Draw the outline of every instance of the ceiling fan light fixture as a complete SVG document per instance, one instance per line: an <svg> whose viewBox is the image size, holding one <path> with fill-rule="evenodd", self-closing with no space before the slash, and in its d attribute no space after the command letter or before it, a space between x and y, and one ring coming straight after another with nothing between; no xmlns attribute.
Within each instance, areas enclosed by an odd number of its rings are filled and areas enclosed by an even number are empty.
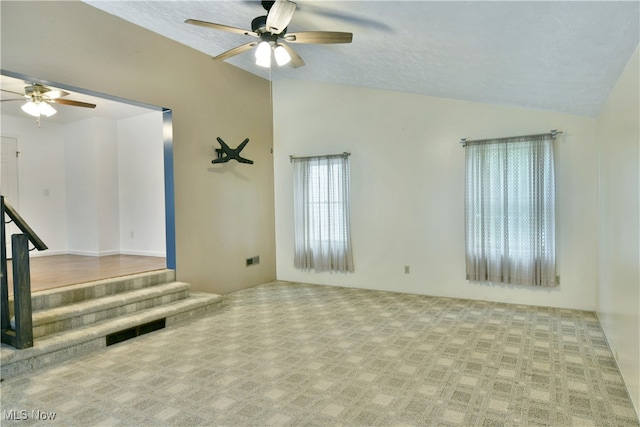
<svg viewBox="0 0 640 427"><path fill-rule="evenodd" d="M259 43L255 53L256 59L256 65L267 68L271 67L271 47L269 43L264 41Z"/></svg>
<svg viewBox="0 0 640 427"><path fill-rule="evenodd" d="M291 57L290 55L285 48L281 45L277 45L274 50L274 55L278 66L283 66L287 64L291 61Z"/></svg>
<svg viewBox="0 0 640 427"><path fill-rule="evenodd" d="M26 113L30 115L35 117L39 117L41 113L40 114L40 109L38 105L32 101L30 100L21 107L22 110Z"/></svg>
<svg viewBox="0 0 640 427"><path fill-rule="evenodd" d="M45 102L40 102L39 105L40 114L49 117L53 115L57 112L49 103Z"/></svg>
<svg viewBox="0 0 640 427"><path fill-rule="evenodd" d="M32 99L25 104L21 107L24 112L30 115L35 117L39 117L42 115L49 117L57 112L53 107L46 102L43 101L35 102Z"/></svg>

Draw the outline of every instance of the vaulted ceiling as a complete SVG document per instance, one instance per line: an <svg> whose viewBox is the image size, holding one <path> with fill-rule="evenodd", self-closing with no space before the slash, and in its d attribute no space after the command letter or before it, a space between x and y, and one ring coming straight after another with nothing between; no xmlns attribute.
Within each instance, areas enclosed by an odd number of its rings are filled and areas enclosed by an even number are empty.
<svg viewBox="0 0 640 427"><path fill-rule="evenodd" d="M295 69L286 66L267 69L257 66L252 52L247 52L227 60L229 64L270 80L300 79L374 88L494 104L563 112L585 116L597 116L610 91L640 40L640 1L324 1L296 0L297 8L288 31L345 31L354 33L352 44L322 45L291 45L305 60L306 66ZM88 4L210 55L214 56L253 39L246 36L185 24L185 20L189 18L249 29L253 18L267 13L258 1L237 0L219 1L170 0L134 1L84 0ZM99 115L116 119L149 111L69 91L69 98L98 104L100 108L93 110L62 106L66 113L53 116L47 120L63 123ZM0 87L20 93L26 84L23 80L1 75ZM19 102L2 102L2 114L23 116ZM16 97L5 92L1 99Z"/></svg>
<svg viewBox="0 0 640 427"><path fill-rule="evenodd" d="M597 116L610 91L639 42L639 1L315 1L297 0L297 9L287 31L345 31L354 33L352 44L324 45L292 45L307 64L302 68L274 67L267 69L256 66L253 53L247 52L227 60L232 65L271 80L290 78L359 86L495 104L565 112L585 116ZM251 19L266 14L259 1L193 1L189 0L129 1L84 0L88 4L210 55L214 56L252 40L248 36L185 24L184 20L192 18L251 30Z"/></svg>

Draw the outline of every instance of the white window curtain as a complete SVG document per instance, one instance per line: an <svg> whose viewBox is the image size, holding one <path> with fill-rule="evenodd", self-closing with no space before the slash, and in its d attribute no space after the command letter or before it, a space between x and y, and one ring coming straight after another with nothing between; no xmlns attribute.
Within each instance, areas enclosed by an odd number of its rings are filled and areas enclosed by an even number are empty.
<svg viewBox="0 0 640 427"><path fill-rule="evenodd" d="M553 134L536 136L467 142L465 149L466 159L466 268L468 280L548 287L557 286L556 273L555 228L555 182Z"/></svg>
<svg viewBox="0 0 640 427"><path fill-rule="evenodd" d="M294 264L296 268L350 272L354 270L350 234L350 191L348 154L343 155L300 158L292 158L294 165L294 223L295 245Z"/></svg>

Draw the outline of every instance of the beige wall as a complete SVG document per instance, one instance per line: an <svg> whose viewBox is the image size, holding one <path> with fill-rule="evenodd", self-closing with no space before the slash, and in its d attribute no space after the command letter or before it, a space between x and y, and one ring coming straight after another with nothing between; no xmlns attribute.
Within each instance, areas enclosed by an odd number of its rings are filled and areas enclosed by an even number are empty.
<svg viewBox="0 0 640 427"><path fill-rule="evenodd" d="M597 294L597 313L624 378L637 411L640 412L640 204L640 121L639 53L637 48L609 97L598 122L599 172L599 274Z"/></svg>
<svg viewBox="0 0 640 427"><path fill-rule="evenodd" d="M3 69L37 78L172 109L173 123L178 279L191 283L196 290L223 293L275 279L275 252L273 199L272 124L269 82L224 63L212 61L210 57L79 2L19 2L1 1L1 63ZM251 139L242 154L256 162L253 166L231 162L225 165L212 165L218 136L234 147L245 138ZM260 255L260 264L246 268L245 258Z"/></svg>
<svg viewBox="0 0 640 427"><path fill-rule="evenodd" d="M386 91L299 81L274 82L275 173L277 272L278 279L378 289L393 291L534 305L594 310L597 274L597 173L596 120L572 115L496 106ZM557 181L557 257L561 285L554 289L474 283L465 280L464 235L464 150L459 143L461 138L472 139L541 133L553 129L565 131L556 141ZM339 274L309 272L293 268L292 168L287 157L351 152L352 226L355 273ZM410 274L404 274L404 265L410 265Z"/></svg>

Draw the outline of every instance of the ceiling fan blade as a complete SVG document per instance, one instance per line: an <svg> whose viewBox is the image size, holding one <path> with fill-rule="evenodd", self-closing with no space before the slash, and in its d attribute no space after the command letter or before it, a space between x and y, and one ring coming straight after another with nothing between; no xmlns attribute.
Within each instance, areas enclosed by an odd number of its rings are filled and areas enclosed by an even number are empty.
<svg viewBox="0 0 640 427"><path fill-rule="evenodd" d="M185 23L224 31L238 34L247 35L255 37L259 37L259 35L252 31L230 26L203 21L192 19L186 19Z"/></svg>
<svg viewBox="0 0 640 427"><path fill-rule="evenodd" d="M307 32L287 33L284 38L287 42L293 43L314 44L327 44L348 43L352 43L353 33L341 32L317 31L311 31Z"/></svg>
<svg viewBox="0 0 640 427"><path fill-rule="evenodd" d="M258 44L258 42L251 42L244 44L229 50L213 58L215 60L224 60L244 52L249 50Z"/></svg>
<svg viewBox="0 0 640 427"><path fill-rule="evenodd" d="M352 26L356 25L365 28L375 27L377 32L379 30L387 33L393 31L392 27L384 23L382 19L365 18L365 17L344 11L340 11L321 4L324 2L310 2L306 1L299 4L297 11L297 13L302 13L325 17L334 20L339 20Z"/></svg>
<svg viewBox="0 0 640 427"><path fill-rule="evenodd" d="M298 68L304 66L305 64L304 60L300 57L296 51L285 43L280 43L277 45L281 46L287 51L291 58L289 65L293 68Z"/></svg>
<svg viewBox="0 0 640 427"><path fill-rule="evenodd" d="M296 9L296 3L286 0L277 0L271 7L267 15L266 26L267 30L273 34L279 34L283 32L289 24Z"/></svg>
<svg viewBox="0 0 640 427"><path fill-rule="evenodd" d="M53 100L59 98L69 95L69 93L61 90L49 90L41 93L41 94L50 100Z"/></svg>
<svg viewBox="0 0 640 427"><path fill-rule="evenodd" d="M27 101L23 98L21 99L4 99L0 100L0 102L17 101L21 101L23 102Z"/></svg>
<svg viewBox="0 0 640 427"><path fill-rule="evenodd" d="M4 89L0 89L0 91L6 92L21 96L26 96L24 95L26 94L22 93L17 92Z"/></svg>
<svg viewBox="0 0 640 427"><path fill-rule="evenodd" d="M89 108L95 108L97 104L94 104L78 101L63 99L52 99L48 101L51 102L66 105L82 107Z"/></svg>

